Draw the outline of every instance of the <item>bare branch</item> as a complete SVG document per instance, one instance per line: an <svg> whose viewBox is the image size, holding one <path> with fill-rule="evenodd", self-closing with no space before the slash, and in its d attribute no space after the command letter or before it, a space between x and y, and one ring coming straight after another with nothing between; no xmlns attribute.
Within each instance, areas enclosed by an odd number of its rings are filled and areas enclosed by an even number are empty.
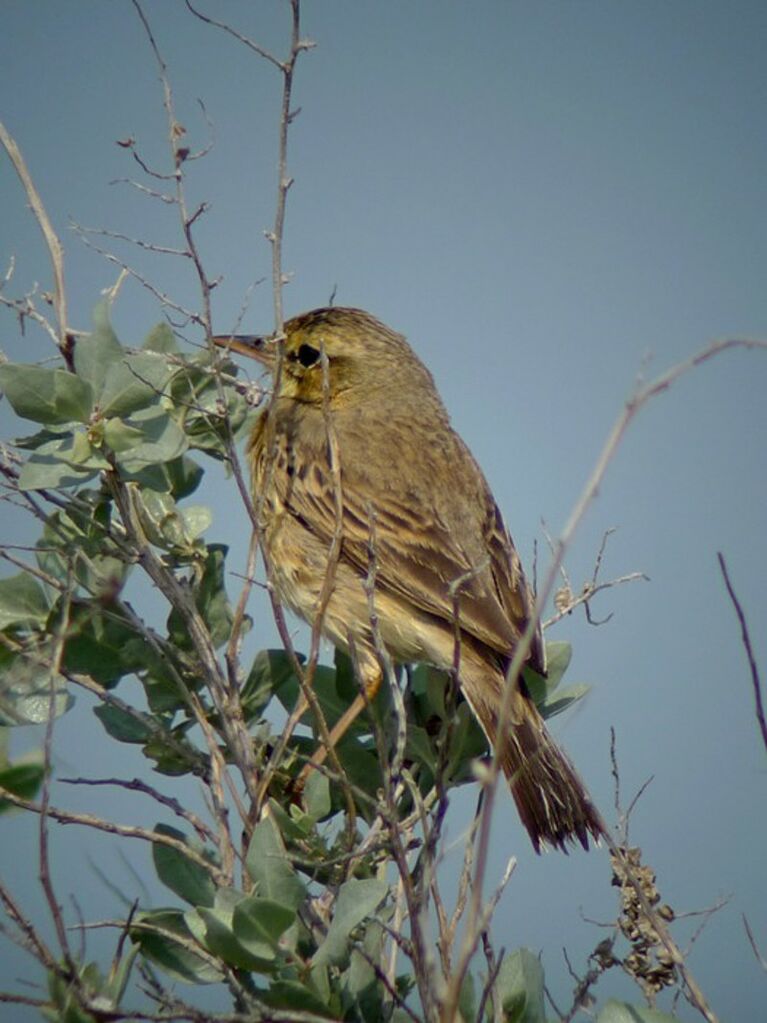
<svg viewBox="0 0 767 1023"><path fill-rule="evenodd" d="M207 871L218 886L226 885L227 881L220 870L192 847L171 836L151 831L141 827L117 824L92 815L61 810L50 806L45 808L31 800L21 797L0 785L0 797L18 807L41 815L45 812L46 816L63 824L77 824L107 833L138 839L158 845L163 845L176 850Z"/></svg>
<svg viewBox="0 0 767 1023"><path fill-rule="evenodd" d="M259 56L270 63L279 70L284 73L286 69L286 62L280 60L252 39L239 32L230 25L219 21L210 16L204 14L196 9L189 0L185 0L185 4L192 14L204 23L222 30L246 46Z"/></svg>
<svg viewBox="0 0 767 1023"><path fill-rule="evenodd" d="M44 237L50 255L55 285L55 306L58 323L58 343L59 349L69 369L73 369L71 340L69 336L66 297L64 282L64 265L63 248L50 220L21 153L15 141L0 121L0 139L11 161L24 188L29 203Z"/></svg>
<svg viewBox="0 0 767 1023"><path fill-rule="evenodd" d="M18 943L33 954L39 962L49 969L54 969L58 960L49 949L38 933L34 926L21 909L6 886L0 881L0 900L7 914L21 932L21 939Z"/></svg>
<svg viewBox="0 0 767 1023"><path fill-rule="evenodd" d="M587 620L590 625L597 626L605 624L611 620L613 612L598 620L592 617L591 602L598 593L623 584L635 581L650 581L646 573L638 572L628 573L605 582L598 580L608 539L616 530L612 528L605 531L597 554L591 579L584 584L580 592L575 595L564 565L559 566L565 584L554 594L554 602L557 612L542 623L542 628L545 630L573 612L578 606L584 605ZM544 534L550 549L554 552L554 541L544 526Z"/></svg>
<svg viewBox="0 0 767 1023"><path fill-rule="evenodd" d="M765 749L767 749L767 724L762 696L760 676L753 650L745 615L732 585L723 555L719 552L717 556L727 590L734 607L741 629L742 640L750 669L754 694L756 715Z"/></svg>
<svg viewBox="0 0 767 1023"><path fill-rule="evenodd" d="M141 792L148 795L162 805L168 807L177 816L183 819L192 826L202 840L210 841L213 845L218 845L218 835L200 819L197 815L183 807L175 798L166 796L153 787L137 778L130 780L115 778L94 779L86 778L63 778L58 779L60 783L64 784L88 786L104 786L111 785L123 788L129 791Z"/></svg>
<svg viewBox="0 0 767 1023"><path fill-rule="evenodd" d="M73 222L72 226L82 235L93 235L122 241L156 254L180 256L186 258L191 258L187 250L164 246L148 242L140 238L133 237L123 233L103 228L91 228Z"/></svg>
<svg viewBox="0 0 767 1023"><path fill-rule="evenodd" d="M70 558L60 618L55 627L53 637L53 650L48 678L49 693L47 718L44 742L44 776L39 814L38 844L39 858L39 876L53 922L62 956L74 983L77 974L76 964L69 946L61 908L54 892L50 869L49 846L49 812L53 734L56 717L56 689L55 680L61 669L65 637L68 630L73 585L72 562Z"/></svg>
<svg viewBox="0 0 767 1023"><path fill-rule="evenodd" d="M758 962L764 971L767 972L767 960L760 951L753 933L747 918L744 913L742 917L744 925L751 947Z"/></svg>

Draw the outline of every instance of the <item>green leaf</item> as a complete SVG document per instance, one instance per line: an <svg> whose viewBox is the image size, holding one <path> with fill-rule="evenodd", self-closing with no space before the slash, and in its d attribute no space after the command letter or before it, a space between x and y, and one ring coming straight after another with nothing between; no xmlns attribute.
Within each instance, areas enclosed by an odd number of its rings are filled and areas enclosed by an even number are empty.
<svg viewBox="0 0 767 1023"><path fill-rule="evenodd" d="M316 770L310 773L306 783L303 795L307 813L316 823L329 815L331 811L331 805L329 781L326 775Z"/></svg>
<svg viewBox="0 0 767 1023"><path fill-rule="evenodd" d="M190 859L183 853L175 848L157 843L152 843L152 852L155 869L160 880L177 895L193 906L213 906L216 889L210 874L205 868ZM175 838L188 845L186 837L183 833L169 826L160 823L155 826L155 833ZM204 853L207 859L209 854Z"/></svg>
<svg viewBox="0 0 767 1023"><path fill-rule="evenodd" d="M211 544L207 548L207 554L201 579L195 588L195 603L208 628L214 647L219 647L229 640L232 624L232 612L225 589L225 559L228 549L225 545ZM186 634L186 629L181 619L173 611L169 617L169 630L174 632L177 640L182 647L188 646L188 638L178 636L178 625Z"/></svg>
<svg viewBox="0 0 767 1023"><path fill-rule="evenodd" d="M380 924L372 922L366 927L362 943L362 949L367 955L357 948L352 949L349 968L344 972L342 981L345 993L359 1008L359 1012L363 1020L375 1020L383 1018L382 988L371 963L381 963L386 933Z"/></svg>
<svg viewBox="0 0 767 1023"><path fill-rule="evenodd" d="M322 965L338 965L346 958L349 949L351 932L367 917L371 915L385 898L389 887L384 880L372 879L352 879L341 885L336 901L334 916L325 939L313 958L312 963L313 968Z"/></svg>
<svg viewBox="0 0 767 1023"><path fill-rule="evenodd" d="M140 490L149 489L159 492L167 492L171 489L169 480L164 464L141 464L140 467L130 466L126 463L122 468L124 476L132 482L138 483Z"/></svg>
<svg viewBox="0 0 767 1023"><path fill-rule="evenodd" d="M123 359L125 351L110 326L108 316L108 308L105 303L100 303L93 315L94 323L100 321L95 330L88 335L78 338L74 348L74 364L77 375L91 386L96 401L99 401L106 377L111 367L119 363Z"/></svg>
<svg viewBox="0 0 767 1023"><path fill-rule="evenodd" d="M166 322L161 322L152 329L146 337L142 347L144 350L166 354L172 354L178 352L178 348L173 332Z"/></svg>
<svg viewBox="0 0 767 1023"><path fill-rule="evenodd" d="M45 456L50 456L78 471L109 469L110 465L99 448L92 443L88 434L84 429L79 428L63 436L57 437L45 444L41 444L35 453L31 456L31 460L41 459Z"/></svg>
<svg viewBox="0 0 767 1023"><path fill-rule="evenodd" d="M180 510L183 521L185 535L188 541L196 539L202 535L210 526L213 518L211 510L206 506L198 505L186 506Z"/></svg>
<svg viewBox="0 0 767 1023"><path fill-rule="evenodd" d="M545 701L539 708L544 718L548 719L562 712L573 703L583 698L591 689L590 685L582 683L568 687L559 691L555 697Z"/></svg>
<svg viewBox="0 0 767 1023"><path fill-rule="evenodd" d="M142 526L150 542L165 549L181 546L185 543L184 524L180 513L172 496L166 492L160 492L144 488L141 494L136 496L136 502Z"/></svg>
<svg viewBox="0 0 767 1023"><path fill-rule="evenodd" d="M376 794L382 783L382 766L373 748L366 748L358 738L345 736L338 744L336 748L343 770L352 787L368 795L369 799L363 798L357 801L357 814L370 823L376 814ZM334 808L345 812L346 805L341 786L332 786L331 797Z"/></svg>
<svg viewBox="0 0 767 1023"><path fill-rule="evenodd" d="M355 684L351 681L347 681L343 675L339 676L336 670L326 665L317 665L312 681L312 688L320 704L328 726L332 727L346 710L358 692ZM275 685L275 694L286 710L291 711L299 698L299 685L296 677L292 672ZM351 736L370 732L370 724L362 714L349 728L346 735ZM383 685L373 705L374 708L388 697L387 687ZM307 711L302 721L314 729L316 727L311 712Z"/></svg>
<svg viewBox="0 0 767 1023"><path fill-rule="evenodd" d="M155 734L153 729L147 724L122 708L106 703L94 707L94 713L101 722L108 734L118 741L127 743L142 744L146 742ZM141 712L135 712L141 717Z"/></svg>
<svg viewBox="0 0 767 1023"><path fill-rule="evenodd" d="M187 448L187 441L183 432L171 417L165 413L153 410L143 411L131 418L129 425L138 429L141 433L143 438L141 442L134 445L127 451L117 455L118 464L129 474L136 474L149 465L171 461L182 455Z"/></svg>
<svg viewBox="0 0 767 1023"><path fill-rule="evenodd" d="M298 910L306 896L305 886L288 860L281 836L273 820L268 817L258 823L254 829L246 858L246 867L249 875L256 884L259 896L270 899L292 910Z"/></svg>
<svg viewBox="0 0 767 1023"><path fill-rule="evenodd" d="M0 725L40 724L47 723L52 704L54 717L60 716L75 702L69 694L66 680L60 674L52 672L51 665L55 662L54 642L47 639L29 646L19 653L4 652L0 646Z"/></svg>
<svg viewBox="0 0 767 1023"><path fill-rule="evenodd" d="M69 436L69 430L51 430L44 428L34 434L23 437L16 437L14 440L14 446L21 449L33 451L48 444L54 444Z"/></svg>
<svg viewBox="0 0 767 1023"><path fill-rule="evenodd" d="M143 752L145 756L155 761L154 768L158 773L174 777L193 773L203 776L207 775L209 768L209 757L198 750L183 738L183 731L193 723L187 721L170 733L170 737L176 739L172 746L166 737L155 733L144 745Z"/></svg>
<svg viewBox="0 0 767 1023"><path fill-rule="evenodd" d="M48 988L50 1000L55 1008L42 1010L42 1016L53 1023L96 1023L96 1017L82 1006L80 999L75 995L75 987L71 980L67 979L51 970L48 975ZM99 969L94 962L77 968L77 987L91 1003L99 1000L103 982Z"/></svg>
<svg viewBox="0 0 767 1023"><path fill-rule="evenodd" d="M264 991L259 991L259 999L271 1007L277 1009L292 1010L296 1012L310 1013L331 1018L336 1018L336 1013L331 1011L327 1004L323 1001L313 989L296 981L275 980L270 983L268 989Z"/></svg>
<svg viewBox="0 0 767 1023"><path fill-rule="evenodd" d="M635 1006L613 1000L609 1000L604 1006L597 1017L597 1023L678 1023L678 1017L642 1006Z"/></svg>
<svg viewBox="0 0 767 1023"><path fill-rule="evenodd" d="M143 432L135 426L131 426L122 419L116 417L105 420L103 435L105 445L116 454L123 454L143 443L145 438Z"/></svg>
<svg viewBox="0 0 767 1023"><path fill-rule="evenodd" d="M64 667L70 672L88 675L103 686L112 687L122 677L147 665L146 646L143 642L139 645L133 642L137 637L136 631L125 619L116 612L103 607L99 601L74 601L71 607L69 625L63 656Z"/></svg>
<svg viewBox="0 0 767 1023"><path fill-rule="evenodd" d="M546 680L548 692L551 693L560 683L570 663L572 655L572 645L566 642L548 642L546 646L547 673Z"/></svg>
<svg viewBox="0 0 767 1023"><path fill-rule="evenodd" d="M297 691L297 682L295 678L292 661L284 649L260 650L256 655L245 683L241 691L241 698L248 720L258 715L267 704L275 691L284 685L291 678ZM303 662L304 658L299 655L299 659Z"/></svg>
<svg viewBox="0 0 767 1023"><path fill-rule="evenodd" d="M461 1018L467 1020L476 1018L477 1005L476 988L474 978L471 972L467 971L464 978L459 995L459 1009Z"/></svg>
<svg viewBox="0 0 767 1023"><path fill-rule="evenodd" d="M225 560L228 549L225 545L212 544L207 547L208 554L197 598L197 605L210 631L214 646L218 647L229 639L232 622L232 614L225 588Z"/></svg>
<svg viewBox="0 0 767 1023"><path fill-rule="evenodd" d="M110 602L120 590L130 567L110 536L112 505L100 492L85 490L78 495L77 499L48 517L37 543L36 557L39 566L47 574L66 584L73 569L76 580L86 591L91 598L97 598L104 604L104 615L110 608L112 617L117 617Z"/></svg>
<svg viewBox="0 0 767 1023"><path fill-rule="evenodd" d="M270 798L269 803L270 811L283 838L287 843L303 842L311 835L315 827L316 821L308 814L303 812L295 804L288 804L289 809L284 808L276 799Z"/></svg>
<svg viewBox="0 0 767 1023"><path fill-rule="evenodd" d="M67 486L83 483L94 476L96 472L107 469L111 466L100 450L91 443L85 431L78 430L63 436L58 436L39 446L22 468L19 483L22 489L40 489L44 487Z"/></svg>
<svg viewBox="0 0 767 1023"><path fill-rule="evenodd" d="M406 752L408 759L416 760L428 768L433 776L436 767L438 752L432 736L422 727L408 723L406 738Z"/></svg>
<svg viewBox="0 0 767 1023"><path fill-rule="evenodd" d="M447 712L445 701L448 687L451 683L448 673L427 666L426 675L426 685L425 694L429 709L429 716L436 715L442 720L446 720Z"/></svg>
<svg viewBox="0 0 767 1023"><path fill-rule="evenodd" d="M97 401L104 415L123 417L158 403L172 372L165 357L158 353L145 351L137 353L123 353L121 360L108 368L101 393L97 392Z"/></svg>
<svg viewBox="0 0 767 1023"><path fill-rule="evenodd" d="M110 295L100 300L93 308L91 314L94 330L90 336L96 335L107 340L111 339L118 340L111 324L111 319L110 314L114 295Z"/></svg>
<svg viewBox="0 0 767 1023"><path fill-rule="evenodd" d="M68 371L21 364L7 363L0 366L0 386L14 410L20 417L47 425L60 425L75 422L88 423L93 405L93 392L89 384Z"/></svg>
<svg viewBox="0 0 767 1023"><path fill-rule="evenodd" d="M0 767L0 786L18 796L27 799L32 799L37 793L45 775L45 764L41 753L35 751L12 764ZM0 814L10 809L14 809L13 804L7 802L0 799Z"/></svg>
<svg viewBox="0 0 767 1023"><path fill-rule="evenodd" d="M190 947L195 941L185 921L183 912L173 909L161 909L137 915L130 930L130 937L138 945L145 956L158 965L172 977L181 981L201 984L217 982L223 979L223 973L205 958Z"/></svg>
<svg viewBox="0 0 767 1023"><path fill-rule="evenodd" d="M199 907L185 913L185 919L190 929L200 943L218 958L238 969L259 972L272 972L274 965L274 952L269 948L265 956L255 956L239 942L232 930L232 910L226 906L213 908Z"/></svg>
<svg viewBox="0 0 767 1023"><path fill-rule="evenodd" d="M137 508L141 519L141 523L149 541L159 547L189 556L199 556L204 549L203 545L194 543L212 522L212 513L206 506L194 505L184 508L178 508L171 493L158 491L144 487L140 495L136 495ZM221 547L215 550L225 552L225 548ZM219 559L219 554L215 554L213 561ZM227 620L227 628L231 624Z"/></svg>
<svg viewBox="0 0 767 1023"><path fill-rule="evenodd" d="M97 470L93 469L77 470L54 456L35 453L22 467L18 480L19 490L28 491L46 489L75 487L83 485L97 475Z"/></svg>
<svg viewBox="0 0 767 1023"><path fill-rule="evenodd" d="M27 572L22 572L10 577L0 580L0 630L4 630L11 626L40 629L44 627L50 611L50 606L42 585Z"/></svg>
<svg viewBox="0 0 767 1023"><path fill-rule="evenodd" d="M496 979L496 991L503 1007L504 1017L509 1023L545 1023L544 998L544 974L540 961L532 952L525 948L520 948L504 958Z"/></svg>
<svg viewBox="0 0 767 1023"><path fill-rule="evenodd" d="M195 491L199 485L204 474L202 468L192 459L186 455L165 464L164 468L167 474L171 490L176 500L180 500Z"/></svg>
<svg viewBox="0 0 767 1023"><path fill-rule="evenodd" d="M280 950L280 938L296 919L295 911L272 900L248 895L235 906L233 914L233 930L237 939L252 955L265 960L272 960Z"/></svg>
<svg viewBox="0 0 767 1023"><path fill-rule="evenodd" d="M202 679L189 677L179 660L171 660L171 652L166 650L166 657L162 661L158 658L142 678L142 680L150 709L155 714L163 715L172 714L179 710L188 709L188 698L187 691L199 689ZM179 678L179 671L183 680L180 685Z"/></svg>

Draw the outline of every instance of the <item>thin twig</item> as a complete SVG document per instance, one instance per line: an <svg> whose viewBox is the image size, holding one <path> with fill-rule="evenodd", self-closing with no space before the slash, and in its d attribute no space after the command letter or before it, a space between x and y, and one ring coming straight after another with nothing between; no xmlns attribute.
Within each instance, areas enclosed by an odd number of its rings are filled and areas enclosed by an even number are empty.
<svg viewBox="0 0 767 1023"><path fill-rule="evenodd" d="M764 971L767 972L767 960L760 951L753 933L747 918L744 913L742 917L744 925L751 947L758 962Z"/></svg>
<svg viewBox="0 0 767 1023"><path fill-rule="evenodd" d="M68 630L73 583L71 558L68 565L67 582L59 618L54 631L53 650L48 678L49 693L48 708L44 742L44 776L39 813L38 845L39 849L39 876L53 922L62 956L74 983L79 987L76 963L69 946L61 908L55 895L50 868L49 839L50 790L52 773L52 749L57 697L56 679L59 675L63 656L65 637Z"/></svg>
<svg viewBox="0 0 767 1023"><path fill-rule="evenodd" d="M54 301L58 324L58 343L60 351L68 368L73 370L73 351L68 329L67 307L64 280L64 265L63 248L48 216L41 198L35 186L25 161L15 141L0 121L0 139L11 161L24 188L29 203L44 237L50 255L55 285Z"/></svg>
<svg viewBox="0 0 767 1023"><path fill-rule="evenodd" d="M181 805L177 799L165 795L153 787L137 778L130 780L115 778L62 778L58 781L63 784L90 786L116 786L132 791L142 792L168 808L176 815L184 820L192 826L202 840L210 841L213 845L218 845L218 835L194 813Z"/></svg>
<svg viewBox="0 0 767 1023"><path fill-rule="evenodd" d="M143 840L153 844L166 846L180 852L190 860L206 870L218 886L225 885L226 879L216 865L197 852L194 848L171 836L151 831L142 827L118 824L93 815L77 813L48 806L45 811L48 817L63 824L76 824L111 834ZM0 798L7 801L20 808L38 814L43 814L43 806L32 801L19 796L0 785Z"/></svg>
<svg viewBox="0 0 767 1023"><path fill-rule="evenodd" d="M755 703L755 711L765 749L767 749L767 724L762 696L760 676L752 646L744 612L732 585L724 557L720 551L717 556L728 593L734 607L741 629L742 641L746 654L751 674Z"/></svg>

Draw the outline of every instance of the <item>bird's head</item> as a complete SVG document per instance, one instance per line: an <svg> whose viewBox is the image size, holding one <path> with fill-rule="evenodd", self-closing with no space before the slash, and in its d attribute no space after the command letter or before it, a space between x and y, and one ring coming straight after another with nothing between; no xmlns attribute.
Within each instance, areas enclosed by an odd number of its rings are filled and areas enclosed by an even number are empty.
<svg viewBox="0 0 767 1023"><path fill-rule="evenodd" d="M326 393L332 404L353 404L379 394L381 390L423 388L433 391L433 379L404 338L364 311L352 308L328 307L301 314L287 321L282 336L261 337L250 335L216 336L213 340L217 345L256 359L270 370L278 382L279 396L308 404L322 404Z"/></svg>

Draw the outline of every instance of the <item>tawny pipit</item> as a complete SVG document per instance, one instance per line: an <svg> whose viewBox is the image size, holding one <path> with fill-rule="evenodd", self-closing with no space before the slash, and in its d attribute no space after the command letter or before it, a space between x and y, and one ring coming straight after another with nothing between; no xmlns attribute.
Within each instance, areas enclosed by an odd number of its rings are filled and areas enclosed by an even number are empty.
<svg viewBox="0 0 767 1023"><path fill-rule="evenodd" d="M215 338L217 343L254 357L273 370L277 389L272 407L258 421L250 443L254 493L264 521L263 538L279 600L309 622L315 620L326 576L333 582L321 624L322 633L339 647L354 654L369 696L377 690L382 675L372 635L370 601L364 584L370 570L372 537L375 575L374 603L380 639L394 662L425 662L446 670L453 667L458 645L460 688L492 745L497 741L497 722L507 666L532 613L533 599L517 554L483 474L462 439L454 432L430 374L403 338L362 310L335 307L311 311L287 321L282 342L243 336ZM587 848L589 832L598 839L604 825L570 763L551 738L522 680L512 694L510 727L501 762L523 822L537 851L545 843L563 848L576 838ZM527 662L542 674L545 670L543 641L538 629ZM337 563L328 570L329 554L340 517L342 532Z"/></svg>

